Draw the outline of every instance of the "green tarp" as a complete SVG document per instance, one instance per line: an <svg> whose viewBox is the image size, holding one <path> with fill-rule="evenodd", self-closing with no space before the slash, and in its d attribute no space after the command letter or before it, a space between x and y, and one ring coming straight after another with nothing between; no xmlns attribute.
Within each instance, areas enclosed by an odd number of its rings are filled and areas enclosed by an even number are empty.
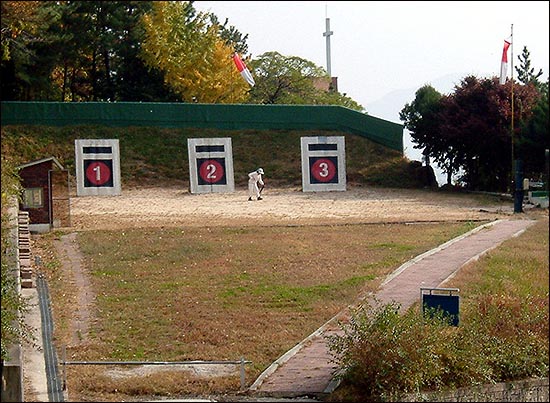
<svg viewBox="0 0 550 403"><path fill-rule="evenodd" d="M38 125L51 126L84 125L173 127L214 128L230 130L331 130L363 136L377 143L398 151L403 152L403 126L340 106L286 105L205 104L180 103L102 102L79 102L75 103L55 102L1 102L1 125Z"/></svg>

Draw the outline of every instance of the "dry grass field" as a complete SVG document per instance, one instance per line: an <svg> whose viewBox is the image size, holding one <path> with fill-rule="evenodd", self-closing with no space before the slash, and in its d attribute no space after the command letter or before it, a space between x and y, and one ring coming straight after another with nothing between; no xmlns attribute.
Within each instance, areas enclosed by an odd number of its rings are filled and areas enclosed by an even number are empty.
<svg viewBox="0 0 550 403"><path fill-rule="evenodd" d="M491 196L430 191L355 187L343 192L305 193L296 188L264 189L264 200L248 202L245 188L223 194L190 194L185 188L125 188L122 195L111 197L71 197L71 226L34 238L35 252L44 260L41 268L49 282L55 326L55 340L58 351L65 347L69 361L140 361L237 360L242 357L253 362L245 368L247 387L274 360L366 293L375 290L388 274L410 259L485 222L501 218L521 218L530 213L513 214L513 201ZM69 401L119 401L142 400L150 396L222 395L236 393L240 388L238 372L227 373L227 367L200 372L195 368L164 368L147 373L145 369L89 366L68 366L67 371Z"/></svg>

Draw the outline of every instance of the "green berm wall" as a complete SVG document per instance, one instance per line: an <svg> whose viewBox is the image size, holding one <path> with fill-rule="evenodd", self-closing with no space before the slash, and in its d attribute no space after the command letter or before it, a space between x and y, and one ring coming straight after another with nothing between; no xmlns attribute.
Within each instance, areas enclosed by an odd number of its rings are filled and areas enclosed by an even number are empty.
<svg viewBox="0 0 550 403"><path fill-rule="evenodd" d="M374 142L398 151L403 152L403 126L340 106L284 105L212 104L118 102L114 103L102 102L79 102L75 103L55 102L10 102L1 102L1 125L36 125L51 126L84 125L167 127L214 128L225 130L323 130L350 133L365 137Z"/></svg>

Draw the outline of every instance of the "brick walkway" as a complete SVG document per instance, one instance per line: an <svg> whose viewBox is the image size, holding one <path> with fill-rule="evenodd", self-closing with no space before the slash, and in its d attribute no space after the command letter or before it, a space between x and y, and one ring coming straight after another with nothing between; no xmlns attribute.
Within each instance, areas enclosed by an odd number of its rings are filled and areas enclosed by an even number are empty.
<svg viewBox="0 0 550 403"><path fill-rule="evenodd" d="M381 303L398 302L403 310L420 300L420 287L438 287L465 264L477 259L486 252L496 247L505 240L518 235L535 222L531 220L499 220L475 229L411 260L400 267L385 280L374 297ZM331 361L332 357L327 346L326 337L342 331L337 326L337 320L344 318L347 312L342 312L277 360L261 374L249 389L249 393L256 396L287 397L287 398L303 396L320 397L334 390L338 383L333 379L337 366Z"/></svg>

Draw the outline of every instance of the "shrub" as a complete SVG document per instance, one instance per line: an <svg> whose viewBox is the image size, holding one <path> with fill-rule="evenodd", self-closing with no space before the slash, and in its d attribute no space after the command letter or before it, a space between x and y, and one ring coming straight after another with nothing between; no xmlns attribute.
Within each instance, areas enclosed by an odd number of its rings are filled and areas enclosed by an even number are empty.
<svg viewBox="0 0 550 403"><path fill-rule="evenodd" d="M447 337L441 337L445 333L454 333L455 329L449 327L448 320L440 312L424 319L414 308L400 314L398 303L391 303L386 305L375 305L365 304L354 311L348 324L342 326L344 336L330 336L328 341L329 349L336 353L338 364L343 370L343 379L354 388L362 391L362 398L369 400L383 397L388 398L400 393L412 393L417 391L439 387L442 382L441 374L444 373L445 357L452 356L452 346L447 343Z"/></svg>
<svg viewBox="0 0 550 403"><path fill-rule="evenodd" d="M9 208L17 198L21 188L20 180L13 162L2 157L1 172L1 250L2 257L1 262L1 326L1 362L10 361L9 350L12 345L27 341L33 345L35 338L33 329L24 322L24 314L29 310L29 301L20 294L18 289L16 260L14 238L11 233L13 229Z"/></svg>
<svg viewBox="0 0 550 403"><path fill-rule="evenodd" d="M472 299L467 304L466 318L459 327L449 326L449 319L440 311L424 317L414 307L401 314L396 303L373 306L366 304L353 311L349 323L341 324L343 335L330 336L327 343L342 371L340 378L350 401L377 400L397 400L400 395L530 378L548 376L549 364L548 334L549 330L548 301L540 297L521 298L499 295L486 295Z"/></svg>
<svg viewBox="0 0 550 403"><path fill-rule="evenodd" d="M362 169L358 172L364 182L370 185L377 186L386 187L409 188L438 187L434 172L432 168L423 166L419 161L410 161L401 156L401 157L388 158L384 160Z"/></svg>

